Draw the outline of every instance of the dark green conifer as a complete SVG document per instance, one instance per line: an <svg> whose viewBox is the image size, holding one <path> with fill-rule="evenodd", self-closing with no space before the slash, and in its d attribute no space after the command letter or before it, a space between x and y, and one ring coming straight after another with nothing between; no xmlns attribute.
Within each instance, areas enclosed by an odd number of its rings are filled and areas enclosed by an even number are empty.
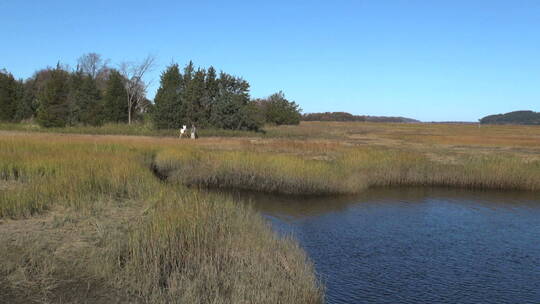
<svg viewBox="0 0 540 304"><path fill-rule="evenodd" d="M127 100L127 95L124 84L124 80L122 76L119 72L115 70L111 70L110 73L109 78L106 83L106 87L104 96L103 101L103 117L104 121L109 122L121 123L128 121L128 108L126 100Z"/></svg>
<svg viewBox="0 0 540 304"><path fill-rule="evenodd" d="M77 125L80 121L81 112L82 110L80 106L81 100L83 98L81 88L84 77L84 74L80 70L71 74L70 77L68 103L68 114L67 125Z"/></svg>
<svg viewBox="0 0 540 304"><path fill-rule="evenodd" d="M95 125L100 125L103 121L103 103L101 93L98 88L95 79L88 75L84 75L80 88L79 100L78 101L79 107L81 112L80 117L80 121L82 124Z"/></svg>
<svg viewBox="0 0 540 304"><path fill-rule="evenodd" d="M300 110L299 106L294 102L286 100L284 93L280 91L259 102L265 114L265 118L267 123L279 125L288 124L290 125L299 124L301 116Z"/></svg>
<svg viewBox="0 0 540 304"><path fill-rule="evenodd" d="M40 104L37 117L38 122L41 126L48 127L63 127L67 124L69 109L68 101L69 89L69 73L62 69L58 63L56 69L52 70L50 74L50 78L45 81L43 89L40 91L39 96Z"/></svg>
<svg viewBox="0 0 540 304"><path fill-rule="evenodd" d="M249 92L249 83L243 79L221 72L218 81L219 90L214 104L212 110L210 122L212 126L219 128L239 130L258 130L262 125L259 113L253 107L250 101Z"/></svg>
<svg viewBox="0 0 540 304"><path fill-rule="evenodd" d="M183 79L177 64L172 64L162 73L159 87L154 100L155 106L153 116L154 114L154 123L157 128L180 128L184 119L184 113L180 96L182 88Z"/></svg>
<svg viewBox="0 0 540 304"><path fill-rule="evenodd" d="M5 70L0 70L0 121L14 121L18 102L20 98L19 97L19 85L12 75Z"/></svg>
<svg viewBox="0 0 540 304"><path fill-rule="evenodd" d="M37 94L36 90L35 81L32 77L24 82L20 80L20 90L21 98L18 103L16 112L15 116L15 120L19 121L27 119L31 119L36 116L37 108Z"/></svg>
<svg viewBox="0 0 540 304"><path fill-rule="evenodd" d="M189 90L190 94L189 101L191 104L191 110L192 112L189 119L192 123L199 127L204 127L208 126L209 122L209 117L206 116L206 111L207 105L206 105L209 101L207 97L206 84L205 85L206 71L203 69L198 69L194 74L192 81L191 81Z"/></svg>

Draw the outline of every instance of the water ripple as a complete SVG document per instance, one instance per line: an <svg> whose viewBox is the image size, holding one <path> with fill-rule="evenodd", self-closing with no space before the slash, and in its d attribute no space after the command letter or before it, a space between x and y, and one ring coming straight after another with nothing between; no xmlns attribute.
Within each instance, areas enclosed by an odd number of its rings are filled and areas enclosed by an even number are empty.
<svg viewBox="0 0 540 304"><path fill-rule="evenodd" d="M268 202L255 205L266 215L278 231L295 235L313 260L317 271L326 285L328 303L508 303L540 304L540 199L534 194L431 189L406 189L385 189L369 191L362 197L352 200L297 202L299 207L295 209L295 202L282 202L283 208L279 204Z"/></svg>

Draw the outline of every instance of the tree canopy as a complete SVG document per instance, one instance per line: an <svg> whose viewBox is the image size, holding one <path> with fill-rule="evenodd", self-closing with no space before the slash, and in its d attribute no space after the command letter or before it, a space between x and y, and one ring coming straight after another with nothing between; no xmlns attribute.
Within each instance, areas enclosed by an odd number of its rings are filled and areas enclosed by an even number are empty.
<svg viewBox="0 0 540 304"><path fill-rule="evenodd" d="M301 114L301 110L298 105L294 102L286 99L284 93L280 91L280 92L273 94L268 97L264 99L258 99L257 102L264 114L265 120L268 123L278 125L296 125L300 123Z"/></svg>
<svg viewBox="0 0 540 304"><path fill-rule="evenodd" d="M162 73L160 85L155 98L154 121L157 128L178 128L182 125L240 130L257 130L265 123L257 117L257 106L250 100L249 91L249 83L241 78L222 72L218 75L212 66L208 70L201 68L195 69L193 63L189 62L181 72L177 64L172 64Z"/></svg>

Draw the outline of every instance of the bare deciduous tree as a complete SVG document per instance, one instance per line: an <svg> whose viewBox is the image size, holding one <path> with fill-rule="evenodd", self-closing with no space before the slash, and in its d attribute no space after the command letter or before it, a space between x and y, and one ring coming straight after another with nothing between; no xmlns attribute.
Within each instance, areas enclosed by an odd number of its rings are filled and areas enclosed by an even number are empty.
<svg viewBox="0 0 540 304"><path fill-rule="evenodd" d="M127 94L128 116L128 124L131 124L133 111L146 97L146 91L149 84L143 80L144 75L153 68L155 61L155 56L149 55L140 62L123 62L120 66L120 70L125 79L125 86Z"/></svg>
<svg viewBox="0 0 540 304"><path fill-rule="evenodd" d="M140 101L137 105L136 110L140 113L147 113L148 110L151 104L151 101L144 97Z"/></svg>
<svg viewBox="0 0 540 304"><path fill-rule="evenodd" d="M103 70L107 68L108 61L103 59L100 54L94 53L83 54L77 61L78 65L78 68L84 73L90 76L95 79L98 74Z"/></svg>

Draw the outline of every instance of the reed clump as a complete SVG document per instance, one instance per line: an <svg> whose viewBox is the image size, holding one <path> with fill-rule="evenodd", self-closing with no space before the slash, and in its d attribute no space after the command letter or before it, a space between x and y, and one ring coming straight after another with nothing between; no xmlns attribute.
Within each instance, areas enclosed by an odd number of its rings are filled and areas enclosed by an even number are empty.
<svg viewBox="0 0 540 304"><path fill-rule="evenodd" d="M305 255L294 241L286 239L280 239L275 236L261 217L248 208L241 208L231 200L221 197L191 193L187 195L169 195L159 200L149 216L142 219L126 240L117 240L120 247L107 257L119 288L136 291L137 295L152 303L320 303L322 294L312 268Z"/></svg>

